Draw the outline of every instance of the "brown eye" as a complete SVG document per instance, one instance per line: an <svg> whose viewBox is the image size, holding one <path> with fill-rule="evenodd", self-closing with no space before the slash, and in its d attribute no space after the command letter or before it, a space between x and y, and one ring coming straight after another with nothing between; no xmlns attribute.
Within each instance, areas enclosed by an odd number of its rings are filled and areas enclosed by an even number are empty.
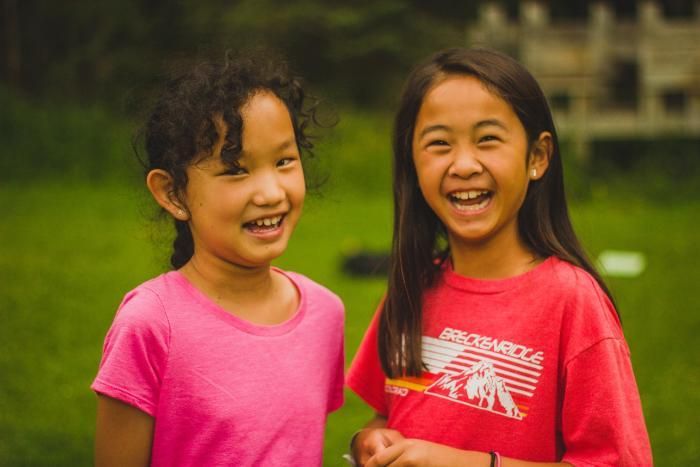
<svg viewBox="0 0 700 467"><path fill-rule="evenodd" d="M489 142L498 141L501 139L494 135L484 135L486 136L482 136L479 140L479 143L485 142Z"/></svg>
<svg viewBox="0 0 700 467"><path fill-rule="evenodd" d="M223 173L226 175L230 175L234 176L243 175L247 173L247 172L244 168L239 165L235 165L225 169L227 170Z"/></svg>
<svg viewBox="0 0 700 467"><path fill-rule="evenodd" d="M289 165L295 161L297 159L294 157L287 157L279 160L276 165L278 166L276 167L284 167Z"/></svg>

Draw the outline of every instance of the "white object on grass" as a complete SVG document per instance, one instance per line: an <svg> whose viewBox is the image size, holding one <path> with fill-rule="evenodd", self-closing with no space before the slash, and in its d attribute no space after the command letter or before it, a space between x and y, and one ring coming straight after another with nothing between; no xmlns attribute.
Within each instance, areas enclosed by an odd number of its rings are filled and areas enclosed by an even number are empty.
<svg viewBox="0 0 700 467"><path fill-rule="evenodd" d="M635 277L640 275L646 268L646 258L644 254L640 252L631 251L609 250L605 250L598 256L598 264L601 270L602 274L610 276L623 277Z"/></svg>

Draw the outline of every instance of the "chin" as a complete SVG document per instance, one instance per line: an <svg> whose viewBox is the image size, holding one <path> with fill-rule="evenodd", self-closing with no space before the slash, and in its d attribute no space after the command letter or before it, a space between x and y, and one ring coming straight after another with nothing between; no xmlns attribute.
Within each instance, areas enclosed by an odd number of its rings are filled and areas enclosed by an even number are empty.
<svg viewBox="0 0 700 467"><path fill-rule="evenodd" d="M486 232L482 231L478 232L474 231L466 232L453 231L452 238L458 242L465 244L470 244L475 245L482 244L488 241L494 236L492 232Z"/></svg>
<svg viewBox="0 0 700 467"><path fill-rule="evenodd" d="M253 267L259 267L263 266L268 265L273 261L281 257L286 249L286 244L283 248L276 248L258 256L252 257L247 258L246 263L250 264L252 268Z"/></svg>

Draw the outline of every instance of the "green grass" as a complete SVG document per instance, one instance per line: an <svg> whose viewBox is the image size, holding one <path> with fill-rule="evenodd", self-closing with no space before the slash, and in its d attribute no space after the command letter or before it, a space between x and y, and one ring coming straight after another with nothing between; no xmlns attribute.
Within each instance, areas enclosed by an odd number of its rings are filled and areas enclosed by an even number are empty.
<svg viewBox="0 0 700 467"><path fill-rule="evenodd" d="M0 188L0 208L6 214L0 232L2 251L0 258L0 319L3 324L0 328L0 370L3 381L0 391L0 465L88 465L91 458L94 417L94 397L89 388L99 360L103 338L122 295L131 288L162 270L167 260L167 250L162 244L153 244L152 225L148 223L144 199L127 186L109 185L67 185L38 183L6 185ZM302 272L331 288L345 299L348 316L348 354L352 354L383 291L381 280L353 280L341 274L339 244L366 245L375 248L386 248L389 236L389 207L386 199L330 195L323 199L308 199L303 221L295 234L292 248L279 262L280 266ZM329 459L336 458L347 438L363 421L366 414L351 410L351 402L339 413L331 416L332 436L328 440L327 453Z"/></svg>
<svg viewBox="0 0 700 467"><path fill-rule="evenodd" d="M167 255L164 246L154 248L145 199L128 186L47 183L13 184L0 187L0 211L5 215L0 230L0 282L2 290L0 297L0 370L3 380L0 392L0 465L88 465L91 461L95 396L88 390L99 360L103 337L124 292L163 269ZM700 299L693 293L700 247L696 241L697 221L693 218L700 205L696 200L673 206L607 200L574 207L576 225L594 253L606 248L640 250L648 256L648 269L639 278L610 280L620 307L633 358L657 465L679 465L700 459L700 446L694 435L700 398L699 377L692 344L699 330ZM360 280L347 277L339 270L342 245L362 245L376 249L388 248L390 231L390 199L334 190L326 198L311 198L290 248L278 264L306 274L336 291L345 301L347 312L347 357L352 356L383 289L382 280ZM325 455L326 465L336 465L350 435L370 414L356 397L349 395L345 406L329 418Z"/></svg>
<svg viewBox="0 0 700 467"><path fill-rule="evenodd" d="M99 106L82 107L33 103L19 99L8 92L0 83L0 135L3 145L0 149L0 182L39 177L51 178L59 174L63 178L67 177L83 180L93 180L129 176L134 172L130 141L130 123L124 119L117 118Z"/></svg>
<svg viewBox="0 0 700 467"><path fill-rule="evenodd" d="M647 256L647 270L635 279L608 278L622 316L624 330L630 347L657 466L696 464L700 459L700 443L694 432L698 422L697 409L700 405L700 371L698 367L696 343L700 328L700 296L694 293L698 278L700 251L697 232L700 225L696 214L700 211L700 199L681 201L671 198L668 202L644 202L632 200L602 200L578 207L575 211L578 229L591 251L598 252L604 249L617 249L641 251Z"/></svg>
<svg viewBox="0 0 700 467"><path fill-rule="evenodd" d="M0 392L0 466L91 466L96 398L88 388L97 369L104 335L124 293L167 267L169 224L150 222L154 210L143 189L101 170L99 161L85 165L86 157L102 155L124 128L97 117L88 132L105 123L104 137L72 143L69 135L89 119L76 110L58 130L49 122L61 122L60 115L47 115L46 122L33 127L38 139L46 132L53 138L62 132L67 145L47 158L66 168L57 175L42 170L38 179L31 167L43 158L34 153L0 185ZM654 190L666 195L647 196L648 180L638 175L619 185L613 177L590 188L584 179L574 180L585 196L571 209L577 229L593 256L607 248L637 250L647 255L648 269L636 279L609 279L621 311L642 398L657 465L693 464L700 460L700 442L696 441L697 409L700 404L700 373L693 344L700 329L700 297L694 293L700 250L697 237L700 196L678 196L655 181ZM337 292L346 304L346 355L349 363L385 287L381 279L354 279L341 273L341 253L359 246L374 250L386 250L390 244L391 218L388 153L389 116L347 113L338 127L318 148L319 157L332 176L321 197L308 196L304 214L288 250L276 264L305 274ZM370 411L349 392L344 407L329 417L324 464L336 467L351 435L370 415ZM0 167L13 166L11 155L35 149L51 151L51 143L26 141L27 135L0 149ZM126 145L105 156L110 162L106 167L115 167ZM63 160L71 152L83 153L75 162ZM31 115L22 115L22 123L32 127ZM126 166L122 174L135 172Z"/></svg>

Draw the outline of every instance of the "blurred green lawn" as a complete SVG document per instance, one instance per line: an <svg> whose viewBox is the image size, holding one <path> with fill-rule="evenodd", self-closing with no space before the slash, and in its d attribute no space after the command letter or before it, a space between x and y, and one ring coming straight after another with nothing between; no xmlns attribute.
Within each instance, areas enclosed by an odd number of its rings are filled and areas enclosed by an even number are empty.
<svg viewBox="0 0 700 467"><path fill-rule="evenodd" d="M123 293L166 268L167 246L163 233L170 224L150 222L152 207L140 186L118 179L100 183L46 178L34 181L4 182L0 190L0 466L71 466L91 464L96 400L89 387L98 365L104 336ZM700 200L650 199L629 193L619 197L610 192L571 206L577 230L594 256L604 249L638 250L647 255L648 269L635 279L609 278L610 285L618 301L638 380L657 466L691 464L700 460L700 443L697 437L700 377L694 345L700 326L700 297L694 293L700 255L697 231ZM387 249L390 242L391 205L388 182L388 131L386 119L351 114L319 152L331 156L331 180L322 196L309 196L302 219L288 251L276 264L305 274L337 292L346 304L346 355L349 363L385 286L381 279L355 279L340 271L341 252L359 246L375 250ZM329 418L324 459L327 466L343 465L340 458L352 433L371 415L359 400L348 393L345 406Z"/></svg>

